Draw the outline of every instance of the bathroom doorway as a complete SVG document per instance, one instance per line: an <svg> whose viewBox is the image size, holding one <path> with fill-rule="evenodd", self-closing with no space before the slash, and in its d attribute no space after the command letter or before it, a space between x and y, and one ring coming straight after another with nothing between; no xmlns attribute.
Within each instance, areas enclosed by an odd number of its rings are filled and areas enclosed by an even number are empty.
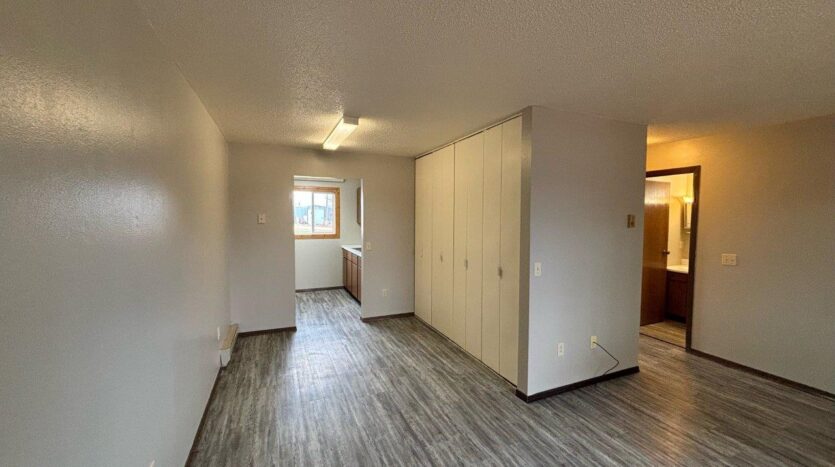
<svg viewBox="0 0 835 467"><path fill-rule="evenodd" d="M700 170L698 166L646 172L645 186L643 263L640 334L688 349L691 347L695 274L695 255L697 242Z"/></svg>

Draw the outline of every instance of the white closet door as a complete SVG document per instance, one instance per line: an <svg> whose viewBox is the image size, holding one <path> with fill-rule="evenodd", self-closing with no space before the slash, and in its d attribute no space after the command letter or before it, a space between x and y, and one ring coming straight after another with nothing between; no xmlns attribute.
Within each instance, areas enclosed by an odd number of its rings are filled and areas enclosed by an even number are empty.
<svg viewBox="0 0 835 467"><path fill-rule="evenodd" d="M461 347L465 347L466 329L466 313L467 271L466 267L467 225L467 184L468 168L466 162L466 144L459 142L454 145L455 174L454 179L454 219L453 226L454 230L453 239L454 244L453 253L453 303L451 325L451 332L448 336Z"/></svg>
<svg viewBox="0 0 835 467"><path fill-rule="evenodd" d="M484 171L483 164L484 142L484 134L480 133L464 141L465 151L464 165L467 176L467 188L466 193L467 201L466 230L467 234L466 247L466 330L465 349L477 358L481 358L482 332L482 287L483 275L482 266L483 195Z"/></svg>
<svg viewBox="0 0 835 467"><path fill-rule="evenodd" d="M501 221L500 250L502 275L501 280L500 303L500 374L515 385L517 381L519 317L520 238L521 208L521 153L522 125L521 116L502 124L501 191Z"/></svg>
<svg viewBox="0 0 835 467"><path fill-rule="evenodd" d="M500 372L500 279L498 273L500 266L501 209L502 167L502 125L484 131L483 172L483 197L482 262L483 279L482 298L482 325L481 360L495 371Z"/></svg>
<svg viewBox="0 0 835 467"><path fill-rule="evenodd" d="M432 194L432 276L431 295L432 299L431 324L445 335L451 336L452 319L453 251L454 179L454 147L451 145L432 154L433 159Z"/></svg>
<svg viewBox="0 0 835 467"><path fill-rule="evenodd" d="M415 200L415 312L417 316L426 322L431 324L432 239L432 164L433 160L430 155L416 160L415 177L416 194Z"/></svg>

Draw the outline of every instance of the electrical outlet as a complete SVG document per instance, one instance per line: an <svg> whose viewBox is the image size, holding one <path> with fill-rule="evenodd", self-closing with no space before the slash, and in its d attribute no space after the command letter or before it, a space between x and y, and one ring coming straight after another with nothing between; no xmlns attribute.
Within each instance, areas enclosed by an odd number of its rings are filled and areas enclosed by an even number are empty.
<svg viewBox="0 0 835 467"><path fill-rule="evenodd" d="M558 346L558 356L560 357L564 356L565 347L564 343L559 343Z"/></svg>
<svg viewBox="0 0 835 467"><path fill-rule="evenodd" d="M260 214L258 214L257 221L258 224L265 224L267 220L266 214L262 213Z"/></svg>
<svg viewBox="0 0 835 467"><path fill-rule="evenodd" d="M737 255L735 254L728 253L724 253L722 254L721 255L721 264L727 266L736 266L737 264Z"/></svg>
<svg viewBox="0 0 835 467"><path fill-rule="evenodd" d="M595 349L597 346L597 336L591 336L590 339L590 347L591 349Z"/></svg>
<svg viewBox="0 0 835 467"><path fill-rule="evenodd" d="M381 293L383 297L387 297L388 295L388 289L385 289L385 288L381 290Z"/></svg>
<svg viewBox="0 0 835 467"><path fill-rule="evenodd" d="M542 267L540 262L536 262L534 265L534 274L537 278L538 277L542 275Z"/></svg>

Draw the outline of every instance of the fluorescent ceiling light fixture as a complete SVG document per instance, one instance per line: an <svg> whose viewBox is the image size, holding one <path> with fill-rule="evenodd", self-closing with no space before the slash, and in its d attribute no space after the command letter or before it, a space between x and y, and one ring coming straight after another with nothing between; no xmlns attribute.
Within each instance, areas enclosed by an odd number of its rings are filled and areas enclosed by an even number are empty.
<svg viewBox="0 0 835 467"><path fill-rule="evenodd" d="M322 182L339 183L344 183L346 179L342 178L325 177L307 176L294 176L294 181Z"/></svg>
<svg viewBox="0 0 835 467"><path fill-rule="evenodd" d="M323 148L327 150L336 150L341 144L358 126L358 117L353 117L343 116L339 122L326 139L323 144Z"/></svg>

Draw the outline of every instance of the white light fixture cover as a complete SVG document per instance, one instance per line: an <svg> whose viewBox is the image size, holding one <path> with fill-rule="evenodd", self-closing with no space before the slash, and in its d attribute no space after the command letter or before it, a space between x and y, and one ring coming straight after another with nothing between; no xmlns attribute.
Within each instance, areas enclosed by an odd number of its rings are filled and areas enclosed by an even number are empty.
<svg viewBox="0 0 835 467"><path fill-rule="evenodd" d="M323 148L327 150L336 150L345 139L357 128L359 121L358 117L343 116L327 138L326 139L323 144Z"/></svg>

